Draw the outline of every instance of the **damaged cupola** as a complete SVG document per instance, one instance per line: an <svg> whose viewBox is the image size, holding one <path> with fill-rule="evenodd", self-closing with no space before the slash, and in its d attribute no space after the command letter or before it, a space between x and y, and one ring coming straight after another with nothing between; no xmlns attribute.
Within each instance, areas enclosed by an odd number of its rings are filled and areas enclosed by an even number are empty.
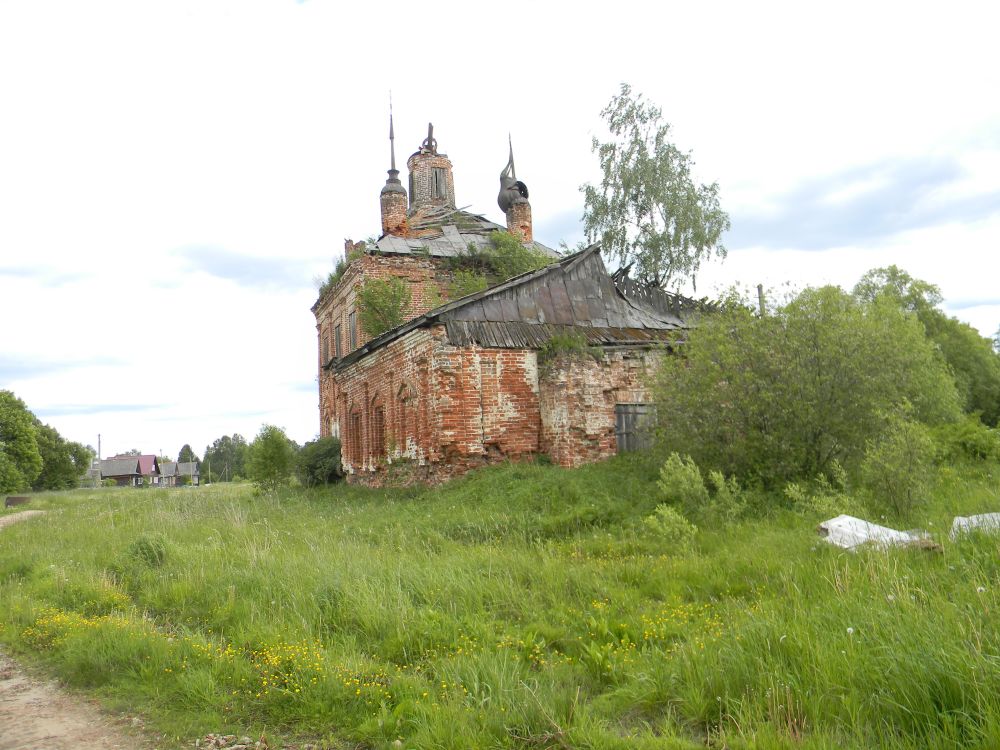
<svg viewBox="0 0 1000 750"><path fill-rule="evenodd" d="M447 206L456 209L456 204L452 164L446 154L438 153L436 140L433 135L433 125L429 123L427 137L416 152L409 157L407 164L409 171L409 193L411 213L422 206Z"/></svg>
<svg viewBox="0 0 1000 750"><path fill-rule="evenodd" d="M517 180L511 144L509 139L509 161L500 176L500 191L498 195L498 204L501 210L505 213L507 228L510 233L525 243L533 242L531 208L528 199L528 190L526 184Z"/></svg>

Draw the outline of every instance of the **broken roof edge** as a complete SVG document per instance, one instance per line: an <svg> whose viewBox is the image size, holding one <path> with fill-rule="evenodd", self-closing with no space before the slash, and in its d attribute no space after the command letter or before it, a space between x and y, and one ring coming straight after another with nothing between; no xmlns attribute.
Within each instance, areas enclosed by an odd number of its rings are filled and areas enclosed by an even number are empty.
<svg viewBox="0 0 1000 750"><path fill-rule="evenodd" d="M443 238L444 233L430 237L403 237L386 232L376 239L374 243L370 245L363 241L359 244L365 244L362 254L375 255L405 257L425 255L436 258L456 257L456 255L435 254L430 244ZM580 252L567 256L561 256L558 251L537 241L533 240L521 244L545 255L555 261L546 268L565 259L578 256ZM347 277L353 263L348 263L344 273L338 281L321 293L309 310L315 315L322 306L325 300L338 289ZM379 243L388 237L394 238L408 242L420 242L420 247L403 252L380 247ZM487 232L466 232L465 234L487 237L494 231L508 232L506 228L500 225L496 225ZM464 249L468 251L468 244Z"/></svg>
<svg viewBox="0 0 1000 750"><path fill-rule="evenodd" d="M514 276L502 283L446 303L379 335L335 362L331 360L324 368L338 371L350 365L392 341L416 329L435 322L440 316L466 305L483 299L495 293L500 292L553 272L557 269L564 270L573 266L578 261L600 250L600 243L594 243L583 250L560 259L539 269Z"/></svg>

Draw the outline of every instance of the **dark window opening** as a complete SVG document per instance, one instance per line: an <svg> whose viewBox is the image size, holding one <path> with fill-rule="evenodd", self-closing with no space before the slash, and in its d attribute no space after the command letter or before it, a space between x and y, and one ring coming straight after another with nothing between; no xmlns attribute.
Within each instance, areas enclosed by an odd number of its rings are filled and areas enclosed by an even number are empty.
<svg viewBox="0 0 1000 750"><path fill-rule="evenodd" d="M434 168L432 173L433 187L433 198L447 198L447 181L446 170L442 168Z"/></svg>
<svg viewBox="0 0 1000 750"><path fill-rule="evenodd" d="M341 325L338 324L334 330L334 349L335 357L339 359L342 355L341 344Z"/></svg>
<svg viewBox="0 0 1000 750"><path fill-rule="evenodd" d="M385 423L384 410L383 406L379 405L374 407L372 417L372 448L371 453L374 458L379 458L383 456L385 452Z"/></svg>
<svg viewBox="0 0 1000 750"><path fill-rule="evenodd" d="M353 412L350 417L349 440L349 447L348 454L355 464L360 464L362 453L362 418L360 412Z"/></svg>
<svg viewBox="0 0 1000 750"><path fill-rule="evenodd" d="M327 331L323 331L322 336L322 354L323 364L326 364L329 360L329 340Z"/></svg>
<svg viewBox="0 0 1000 750"><path fill-rule="evenodd" d="M615 404L615 429L618 453L644 450L652 447L652 430L655 421L656 407L652 404Z"/></svg>
<svg viewBox="0 0 1000 750"><path fill-rule="evenodd" d="M349 348L352 352L357 346L357 337L356 314L353 310L348 316L349 330Z"/></svg>

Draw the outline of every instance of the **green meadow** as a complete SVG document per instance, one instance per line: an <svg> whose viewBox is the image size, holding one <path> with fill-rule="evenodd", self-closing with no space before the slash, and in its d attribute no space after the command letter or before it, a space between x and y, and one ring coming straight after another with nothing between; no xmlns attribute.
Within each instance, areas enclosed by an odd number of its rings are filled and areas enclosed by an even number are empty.
<svg viewBox="0 0 1000 750"><path fill-rule="evenodd" d="M701 525L690 545L672 543L645 520L661 501L656 464L636 456L573 470L529 464L490 468L435 489L375 490L343 486L257 496L248 484L167 490L100 489L37 496L30 506L50 513L0 531L0 642L16 657L100 698L109 708L140 712L177 747L188 747L210 731L267 737L272 746L309 742L331 748L901 748L1000 747L1000 550L997 539L977 533L952 542L947 535L953 515L1000 511L999 465L985 462L939 468L930 502L908 519L884 521L899 528L926 527L942 548L844 551L822 541L814 531L821 515L791 511L775 497L733 522Z"/></svg>

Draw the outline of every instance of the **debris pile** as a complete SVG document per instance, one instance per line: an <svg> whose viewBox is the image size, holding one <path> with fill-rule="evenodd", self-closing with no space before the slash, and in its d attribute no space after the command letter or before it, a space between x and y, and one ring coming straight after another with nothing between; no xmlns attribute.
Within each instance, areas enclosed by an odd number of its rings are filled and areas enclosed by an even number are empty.
<svg viewBox="0 0 1000 750"><path fill-rule="evenodd" d="M860 545L869 544L881 547L918 545L925 546L930 537L927 533L919 530L901 531L879 525L848 515L841 515L820 524L816 531L830 543L846 549L853 549Z"/></svg>

